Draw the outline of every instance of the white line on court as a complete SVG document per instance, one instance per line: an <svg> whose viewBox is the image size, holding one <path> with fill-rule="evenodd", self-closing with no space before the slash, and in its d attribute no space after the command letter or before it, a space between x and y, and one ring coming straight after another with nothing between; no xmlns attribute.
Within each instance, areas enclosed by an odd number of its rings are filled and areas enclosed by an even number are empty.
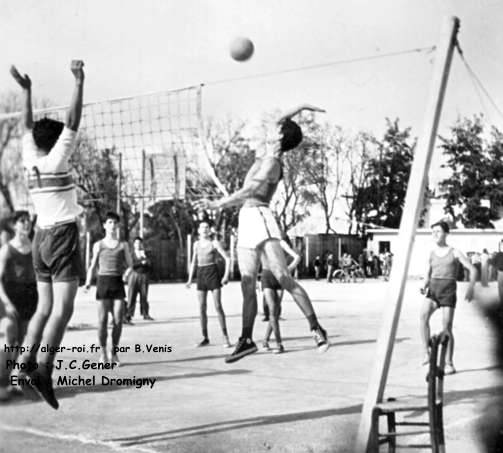
<svg viewBox="0 0 503 453"><path fill-rule="evenodd" d="M83 444L100 446L109 448L114 451L121 452L159 453L158 450L142 447L133 446L131 447L122 446L120 443L111 441L104 441L88 438L83 435L72 435L56 433L51 433L32 428L11 426L11 425L0 424L0 430L23 433L57 440L72 441Z"/></svg>

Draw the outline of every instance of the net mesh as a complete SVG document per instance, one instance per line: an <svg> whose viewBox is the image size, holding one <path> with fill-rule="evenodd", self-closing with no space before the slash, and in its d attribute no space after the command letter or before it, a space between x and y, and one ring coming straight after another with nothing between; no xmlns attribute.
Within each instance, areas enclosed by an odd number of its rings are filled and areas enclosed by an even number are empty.
<svg viewBox="0 0 503 453"><path fill-rule="evenodd" d="M170 199L195 199L203 196L210 197L226 191L216 177L209 159L203 139L201 109L202 90L200 86L183 89L152 93L123 98L90 103L84 105L78 134L99 150L106 149L113 150L112 155L118 170L120 161L122 180L121 197L144 198L147 203ZM64 106L33 111L35 120L45 117L64 121L68 107ZM22 115L18 113L0 116L0 121L11 120Z"/></svg>

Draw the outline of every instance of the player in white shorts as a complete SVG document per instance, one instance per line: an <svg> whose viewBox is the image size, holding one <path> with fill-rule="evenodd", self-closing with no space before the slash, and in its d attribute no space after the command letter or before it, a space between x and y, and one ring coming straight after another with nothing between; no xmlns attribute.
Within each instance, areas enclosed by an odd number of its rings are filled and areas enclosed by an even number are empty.
<svg viewBox="0 0 503 453"><path fill-rule="evenodd" d="M304 289L290 275L280 242L282 235L273 214L268 206L282 177L281 157L283 153L296 148L302 141L302 130L291 118L304 110L323 112L321 109L305 104L282 116L277 123L277 127L273 135L273 140L266 145L262 155L258 155L254 163L247 174L242 188L231 195L215 201L201 200L196 206L203 209L219 209L240 205L238 236L238 259L241 276L241 285L243 296L243 324L241 337L233 353L226 357L226 362L233 362L249 354L256 352L257 348L252 339L254 321L257 313L257 301L255 289L258 269L261 260L267 262L267 266L284 289L290 293L306 317L320 351L326 351L329 345L326 332L319 324L309 297Z"/></svg>

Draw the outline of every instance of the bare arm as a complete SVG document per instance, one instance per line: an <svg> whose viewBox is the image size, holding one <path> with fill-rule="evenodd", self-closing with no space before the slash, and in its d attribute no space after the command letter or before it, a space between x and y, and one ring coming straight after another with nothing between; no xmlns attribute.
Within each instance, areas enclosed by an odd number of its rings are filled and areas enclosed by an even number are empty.
<svg viewBox="0 0 503 453"><path fill-rule="evenodd" d="M123 276L123 280L126 281L131 271L132 271L133 265L130 248L126 241L124 244L125 256L127 267L125 271Z"/></svg>
<svg viewBox="0 0 503 453"><path fill-rule="evenodd" d="M93 255L89 269L88 269L86 278L85 287L87 290L91 286L91 282L93 274L97 264L99 253L99 241L93 245Z"/></svg>
<svg viewBox="0 0 503 453"><path fill-rule="evenodd" d="M198 242L197 241L194 243L192 259L190 266L188 279L186 285L188 288L191 285L195 269L197 257L197 246Z"/></svg>
<svg viewBox="0 0 503 453"><path fill-rule="evenodd" d="M282 240L281 239L280 244L284 251L293 258L293 260L288 267L289 272L292 273L298 265L300 261L300 256L290 247L286 241Z"/></svg>
<svg viewBox="0 0 503 453"><path fill-rule="evenodd" d="M426 291L429 285L430 280L431 276L431 270L432 272L430 260L428 260L428 263L424 278L423 285L421 289L421 293L426 295Z"/></svg>
<svg viewBox="0 0 503 453"><path fill-rule="evenodd" d="M258 189L264 185L274 174L277 171L275 159L265 159L262 163L260 168L253 178L247 181L242 188L230 195L219 200L210 201L208 200L202 200L196 203L196 208L209 209L218 209L241 205L249 198L255 195Z"/></svg>
<svg viewBox="0 0 503 453"><path fill-rule="evenodd" d="M292 109L286 112L277 120L277 124L279 124L287 119L291 119L291 118L304 110L305 110L324 113L326 111L325 110L306 103Z"/></svg>
<svg viewBox="0 0 503 453"><path fill-rule="evenodd" d="M33 113L32 109L31 88L31 81L28 75L26 74L22 77L14 65L12 65L10 69L10 73L23 90L23 105L22 109L23 119L23 123L26 130L31 130L33 126Z"/></svg>
<svg viewBox="0 0 503 453"><path fill-rule="evenodd" d="M468 259L460 250L454 249L454 255L459 261L469 272L469 284L465 295L465 299L469 302L473 299L474 285L475 287L477 276L477 271L475 267L471 263Z"/></svg>
<svg viewBox="0 0 503 453"><path fill-rule="evenodd" d="M3 303L3 307L0 306L4 311L6 316L13 318L15 318L19 315L16 309L6 292L3 283L3 278L5 270L7 263L8 250L8 246L6 243L0 250L0 302ZM3 315L0 310L0 319Z"/></svg>
<svg viewBox="0 0 503 453"><path fill-rule="evenodd" d="M220 243L220 242L215 240L214 242L214 246L223 258L224 258L225 262L225 269L224 274L222 278L222 284L224 284L228 283L229 278L230 266L230 259L228 254L225 250Z"/></svg>
<svg viewBox="0 0 503 453"><path fill-rule="evenodd" d="M72 60L71 65L71 70L75 78L75 86L66 119L66 127L74 131L77 131L80 123L82 111L83 99L84 72L83 69L84 63L80 60Z"/></svg>

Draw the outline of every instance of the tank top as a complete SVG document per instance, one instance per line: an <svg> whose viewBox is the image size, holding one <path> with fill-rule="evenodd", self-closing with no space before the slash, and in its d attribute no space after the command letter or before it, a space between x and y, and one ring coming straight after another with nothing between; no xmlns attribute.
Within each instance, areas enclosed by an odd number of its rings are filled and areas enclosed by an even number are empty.
<svg viewBox="0 0 503 453"><path fill-rule="evenodd" d="M245 201L244 206L250 207L259 206L268 206L276 190L279 183L283 176L283 172L280 160L279 159L272 157L268 157L270 158L258 159L252 166L246 176L243 186L245 186L249 181L253 180L255 175L257 174L261 167L262 163L270 159L274 160L274 168L275 170L268 180L263 182L263 184L259 187L254 195Z"/></svg>
<svg viewBox="0 0 503 453"><path fill-rule="evenodd" d="M22 253L9 243L8 244L8 251L6 264L3 278L3 282L7 283L28 284L36 284L36 278L32 258L32 251L26 254Z"/></svg>
<svg viewBox="0 0 503 453"><path fill-rule="evenodd" d="M431 252L430 259L430 265L432 270L431 274L431 278L438 279L445 279L456 280L458 267L458 260L455 258L453 249L450 247L448 252L444 257L440 257L433 251Z"/></svg>
<svg viewBox="0 0 503 453"><path fill-rule="evenodd" d="M216 257L217 251L214 246L212 241L207 242L208 245L202 246L200 241L198 241L196 250L197 256L197 263L198 267L202 267L212 265L216 263L217 255Z"/></svg>
<svg viewBox="0 0 503 453"><path fill-rule="evenodd" d="M121 276L125 268L126 260L124 243L120 242L116 247L112 248L107 247L101 240L99 243L98 271L98 275Z"/></svg>

